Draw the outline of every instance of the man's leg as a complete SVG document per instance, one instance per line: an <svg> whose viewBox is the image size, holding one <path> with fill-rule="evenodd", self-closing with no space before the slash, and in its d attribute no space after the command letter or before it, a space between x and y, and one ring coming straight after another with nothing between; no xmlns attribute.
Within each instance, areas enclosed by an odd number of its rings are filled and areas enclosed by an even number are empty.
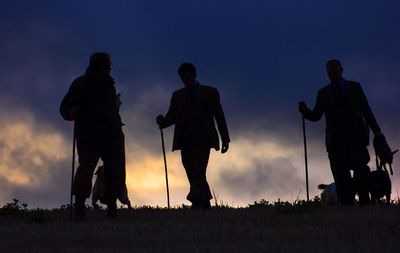
<svg viewBox="0 0 400 253"><path fill-rule="evenodd" d="M361 205L369 204L370 200L369 192L370 190L370 169L366 164L365 166L361 166L358 168L354 170L354 176L355 184L357 191L359 195L359 201Z"/></svg>
<svg viewBox="0 0 400 253"><path fill-rule="evenodd" d="M182 163L185 169L190 185L190 191L187 197L188 200L192 202L194 208L198 207L203 208L211 208L210 201L212 197L208 183L206 179L206 171L208 163L210 152L209 146L205 145L197 145L188 145L181 150L182 159Z"/></svg>
<svg viewBox="0 0 400 253"><path fill-rule="evenodd" d="M181 151L181 157L182 163L184 168L189 182L190 188L189 192L187 196L187 200L189 200L192 204L192 208L199 207L200 207L200 204L196 198L196 195L193 183L194 182L193 163L193 150L191 147L185 146Z"/></svg>
<svg viewBox="0 0 400 253"><path fill-rule="evenodd" d="M368 149L365 147L359 147L353 149L351 158L352 157L351 162L354 169L354 183L356 190L359 195L359 201L361 205L369 204L370 200L370 196L369 195L371 183L371 177L370 173L371 173L370 169L367 164L370 160Z"/></svg>
<svg viewBox="0 0 400 253"><path fill-rule="evenodd" d="M85 204L85 200L89 197L91 193L92 183L92 179L94 172L96 166L99 158L99 154L95 144L93 145L89 142L83 142L78 139L77 144L78 157L79 165L75 175L73 189L73 193L75 196L75 216L78 218L83 218L85 214L84 212Z"/></svg>
<svg viewBox="0 0 400 253"><path fill-rule="evenodd" d="M331 151L329 154L329 158L331 170L335 181L338 200L341 204L348 205L354 205L354 196L355 198L354 190L352 186L351 174L346 161L345 157L341 152L337 152Z"/></svg>
<svg viewBox="0 0 400 253"><path fill-rule="evenodd" d="M122 132L120 134L110 141L110 143L105 146L101 156L104 163L105 174L106 192L106 197L108 209L107 208L108 214L107 212L108 217L116 217L116 208L117 210L116 202L117 198L125 194L126 186L126 168L124 140L124 136Z"/></svg>

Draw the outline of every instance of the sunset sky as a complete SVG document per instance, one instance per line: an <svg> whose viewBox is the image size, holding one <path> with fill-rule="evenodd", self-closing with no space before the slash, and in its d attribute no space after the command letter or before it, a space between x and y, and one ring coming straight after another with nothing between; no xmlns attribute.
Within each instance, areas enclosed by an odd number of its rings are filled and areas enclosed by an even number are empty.
<svg viewBox="0 0 400 253"><path fill-rule="evenodd" d="M100 1L13 1L3 0L0 5L0 206L16 198L32 207L58 207L69 202L72 147L72 123L63 120L57 110L73 79L84 73L90 54L96 51L105 51L111 54L113 63L112 75L116 81L116 88L122 95L121 115L125 124L127 167L127 185L133 205L153 205L166 206L164 169L159 131L155 123L155 115L166 113L172 92L182 87L176 71L181 62L192 62L197 66L199 82L219 88L232 141L228 153L212 152L207 174L209 183L218 200L230 205L243 206L263 198L270 201L305 199L304 157L301 118L297 110L297 102L304 99L312 108L318 89L329 83L324 69L326 60L333 58L341 59L344 69L344 77L361 83L376 117L392 148L400 148L399 118L400 104L400 48L399 17L400 2L395 0L339 0L333 1L293 0L173 1ZM309 157L310 196L318 195L317 184L333 182L324 145L324 133L325 121L307 123ZM180 159L180 152L171 152L173 127L165 130L172 205L190 204L185 198L188 190L188 183ZM397 199L400 186L400 156L394 160L393 197ZM370 167L375 170L375 164L371 162ZM374 154L370 146L372 159Z"/></svg>

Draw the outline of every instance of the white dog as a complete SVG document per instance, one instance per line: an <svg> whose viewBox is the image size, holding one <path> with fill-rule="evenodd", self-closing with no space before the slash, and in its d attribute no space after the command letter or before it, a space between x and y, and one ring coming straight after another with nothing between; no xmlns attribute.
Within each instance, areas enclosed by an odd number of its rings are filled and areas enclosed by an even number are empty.
<svg viewBox="0 0 400 253"><path fill-rule="evenodd" d="M324 204L328 206L336 205L338 202L335 183L328 184L330 185L322 184L318 185L318 189L322 190L321 195L321 199Z"/></svg>

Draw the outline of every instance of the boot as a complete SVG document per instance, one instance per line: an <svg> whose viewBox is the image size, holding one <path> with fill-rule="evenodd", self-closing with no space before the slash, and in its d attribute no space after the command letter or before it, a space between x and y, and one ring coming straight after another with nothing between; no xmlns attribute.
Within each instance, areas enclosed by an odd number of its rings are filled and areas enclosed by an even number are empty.
<svg viewBox="0 0 400 253"><path fill-rule="evenodd" d="M74 219L77 221L81 221L85 219L85 202L86 198L82 196L75 196L75 206Z"/></svg>
<svg viewBox="0 0 400 253"><path fill-rule="evenodd" d="M114 199L109 201L108 200L107 209L107 217L110 218L116 218L117 214L117 208L116 199Z"/></svg>
<svg viewBox="0 0 400 253"><path fill-rule="evenodd" d="M209 200L206 201L205 200L202 206L203 210L207 210L211 209L211 204Z"/></svg>

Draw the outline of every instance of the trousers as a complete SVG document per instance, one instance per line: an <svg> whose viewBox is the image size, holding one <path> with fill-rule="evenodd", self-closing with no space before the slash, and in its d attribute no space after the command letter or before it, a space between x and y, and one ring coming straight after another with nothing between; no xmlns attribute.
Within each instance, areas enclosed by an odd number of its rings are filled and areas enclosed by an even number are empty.
<svg viewBox="0 0 400 253"><path fill-rule="evenodd" d="M329 157L330 165L336 186L336 189L339 202L345 205L353 205L355 201L355 194L358 192L360 204L367 204L370 199L369 195L370 185L370 169L367 165L370 159L367 147L363 146L358 146L342 145L334 148L328 153ZM355 172L354 173L352 178L351 171Z"/></svg>
<svg viewBox="0 0 400 253"><path fill-rule="evenodd" d="M100 158L103 162L104 166L105 190L105 196L107 200L114 200L124 192L126 175L125 168L125 153L124 134L121 132L109 138L89 139L77 138L77 146L79 166L75 175L73 187L73 195L87 198L91 195L93 173Z"/></svg>
<svg viewBox="0 0 400 253"><path fill-rule="evenodd" d="M190 190L187 196L187 200L193 203L191 204L202 206L209 205L209 201L212 197L210 189L206 177L206 171L209 159L210 152L210 148L209 144L205 144L199 143L186 145L181 149L181 155L182 163L184 167L190 186Z"/></svg>

